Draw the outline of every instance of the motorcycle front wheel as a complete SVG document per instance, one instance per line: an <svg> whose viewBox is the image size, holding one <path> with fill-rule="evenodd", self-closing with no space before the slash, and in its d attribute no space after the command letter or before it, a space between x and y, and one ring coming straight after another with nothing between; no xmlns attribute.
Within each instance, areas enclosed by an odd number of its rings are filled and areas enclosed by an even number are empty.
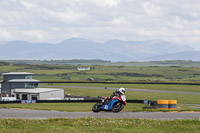
<svg viewBox="0 0 200 133"><path fill-rule="evenodd" d="M112 108L112 111L115 113L120 112L124 107L124 103L120 102L118 102L114 104Z"/></svg>
<svg viewBox="0 0 200 133"><path fill-rule="evenodd" d="M98 103L94 105L92 109L93 112L99 112L100 111L100 107Z"/></svg>

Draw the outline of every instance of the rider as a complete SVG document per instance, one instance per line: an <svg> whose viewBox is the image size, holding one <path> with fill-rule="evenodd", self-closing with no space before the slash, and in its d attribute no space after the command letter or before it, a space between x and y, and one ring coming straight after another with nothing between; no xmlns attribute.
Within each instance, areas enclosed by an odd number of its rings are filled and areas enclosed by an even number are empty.
<svg viewBox="0 0 200 133"><path fill-rule="evenodd" d="M119 90L114 92L113 93L110 97L111 98L116 97L114 96L119 97L120 97L120 96L125 94L125 88L121 88L123 87L119 88Z"/></svg>
<svg viewBox="0 0 200 133"><path fill-rule="evenodd" d="M113 92L111 96L106 98L105 100L108 104L112 98L115 97L120 97L120 96L125 94L125 88L121 88L123 87L119 88L119 90L118 90L114 92Z"/></svg>

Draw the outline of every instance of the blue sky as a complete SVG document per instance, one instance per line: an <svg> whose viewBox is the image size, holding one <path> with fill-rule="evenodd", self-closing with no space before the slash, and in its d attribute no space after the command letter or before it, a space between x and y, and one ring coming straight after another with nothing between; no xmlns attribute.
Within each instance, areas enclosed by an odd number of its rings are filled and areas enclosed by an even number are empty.
<svg viewBox="0 0 200 133"><path fill-rule="evenodd" d="M79 37L102 42L113 39L117 39L133 41L159 39L181 44L188 45L200 51L200 0L0 0L0 41L23 40L31 42L47 42L56 43L72 37Z"/></svg>

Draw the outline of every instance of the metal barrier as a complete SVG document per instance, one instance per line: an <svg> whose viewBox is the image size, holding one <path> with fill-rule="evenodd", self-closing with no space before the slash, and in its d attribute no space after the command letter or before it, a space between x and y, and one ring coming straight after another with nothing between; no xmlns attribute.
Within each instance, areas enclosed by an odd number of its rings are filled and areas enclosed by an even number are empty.
<svg viewBox="0 0 200 133"><path fill-rule="evenodd" d="M93 100L37 100L36 103L77 103L75 102L80 103L93 103L102 101L100 100L95 100L91 99ZM138 103L145 104L154 105L158 102L154 101L142 100L127 100L127 103ZM0 104L6 104L17 103L21 103L21 100L17 101L0 101Z"/></svg>

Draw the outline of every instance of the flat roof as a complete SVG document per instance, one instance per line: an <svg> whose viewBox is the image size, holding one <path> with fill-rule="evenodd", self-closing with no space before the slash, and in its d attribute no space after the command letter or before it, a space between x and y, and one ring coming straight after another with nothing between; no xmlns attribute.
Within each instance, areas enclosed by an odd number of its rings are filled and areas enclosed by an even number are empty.
<svg viewBox="0 0 200 133"><path fill-rule="evenodd" d="M41 82L39 80L31 79L14 79L6 81L11 83L12 82L16 82L14 83L19 82L19 83L22 82L22 83L26 82L30 83L31 82Z"/></svg>
<svg viewBox="0 0 200 133"><path fill-rule="evenodd" d="M17 93L40 93L49 92L62 90L64 89L50 88L35 88L33 89L15 89L14 92Z"/></svg>
<svg viewBox="0 0 200 133"><path fill-rule="evenodd" d="M9 72L8 73L4 73L0 74L4 76L5 75L34 75L34 73L22 72Z"/></svg>

